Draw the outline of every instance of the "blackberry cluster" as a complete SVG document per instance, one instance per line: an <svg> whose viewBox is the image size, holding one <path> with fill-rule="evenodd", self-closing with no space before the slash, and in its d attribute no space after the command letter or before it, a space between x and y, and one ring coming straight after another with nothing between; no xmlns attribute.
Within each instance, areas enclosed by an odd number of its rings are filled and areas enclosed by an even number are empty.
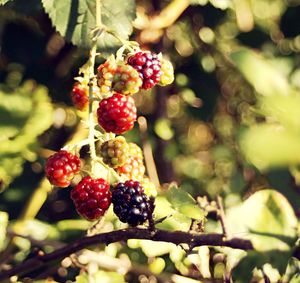
<svg viewBox="0 0 300 283"><path fill-rule="evenodd" d="M158 57L158 55L150 52L138 52L133 55L129 57L127 61L129 65L130 65L138 71L141 78L143 82L142 87L144 89L149 89L155 86L159 81L162 73L161 70L161 63Z"/></svg>
<svg viewBox="0 0 300 283"><path fill-rule="evenodd" d="M102 156L104 163L105 163L111 167L114 168L121 166L125 164L128 157L129 150L129 146L126 141L126 140L123 136L119 136L114 139L112 139L101 144L100 149L100 155Z"/></svg>
<svg viewBox="0 0 300 283"><path fill-rule="evenodd" d="M77 212L85 218L91 221L99 219L106 212L109 207L111 203L111 193L109 189L110 187L108 183L102 178L97 179L93 179L89 176L83 178L79 184L72 189L71 193L71 197L75 205Z"/></svg>
<svg viewBox="0 0 300 283"><path fill-rule="evenodd" d="M114 213L117 215L121 222L126 223L132 226L136 226L145 223L147 219L151 218L152 211L150 202L143 189L139 182L131 180L124 183L120 183L115 186L112 192L112 200Z"/></svg>
<svg viewBox="0 0 300 283"><path fill-rule="evenodd" d="M51 184L58 187L68 187L73 179L74 175L78 173L80 169L80 159L76 156L65 150L61 150L48 158L45 167L46 176Z"/></svg>
<svg viewBox="0 0 300 283"><path fill-rule="evenodd" d="M124 96L116 92L115 94L108 98L100 101L97 111L98 122L103 129L107 132L112 132L116 134L121 134L133 128L135 122L137 117L136 112L137 112L133 98L129 96Z"/></svg>

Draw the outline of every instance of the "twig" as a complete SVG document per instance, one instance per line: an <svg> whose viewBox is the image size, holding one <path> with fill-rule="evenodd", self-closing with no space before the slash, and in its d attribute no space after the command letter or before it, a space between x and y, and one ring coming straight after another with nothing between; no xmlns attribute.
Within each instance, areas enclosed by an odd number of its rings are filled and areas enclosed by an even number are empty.
<svg viewBox="0 0 300 283"><path fill-rule="evenodd" d="M195 235L187 232L175 231L171 232L171 231L160 230L150 231L144 228L129 228L127 229L119 230L95 235L90 237L84 237L73 242L74 243L69 244L62 248L58 249L51 253L46 254L42 256L38 256L28 260L9 270L0 273L0 281L8 278L14 275L19 275L39 268L50 262L61 259L84 248L98 244L108 244L116 242L122 242L131 239L141 239L173 243L177 245L182 244L193 244L194 247L201 246L223 246L245 250L254 250L252 243L248 240L237 238L233 238L229 240L224 239L223 235L215 233Z"/></svg>
<svg viewBox="0 0 300 283"><path fill-rule="evenodd" d="M229 236L226 224L225 215L224 209L223 206L222 198L219 196L217 196L216 201L218 212L217 210L219 220L220 220L221 225L222 227L223 235L226 239Z"/></svg>
<svg viewBox="0 0 300 283"><path fill-rule="evenodd" d="M143 145L143 151L145 159L146 168L149 175L150 180L154 183L156 187L160 187L160 183L154 159L151 145L149 141L148 134L148 127L146 118L142 116L141 115L138 119L139 130Z"/></svg>

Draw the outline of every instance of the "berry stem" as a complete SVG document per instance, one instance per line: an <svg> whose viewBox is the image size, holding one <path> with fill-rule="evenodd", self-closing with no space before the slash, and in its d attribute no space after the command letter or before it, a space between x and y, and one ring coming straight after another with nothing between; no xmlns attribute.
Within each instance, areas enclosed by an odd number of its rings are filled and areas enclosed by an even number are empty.
<svg viewBox="0 0 300 283"><path fill-rule="evenodd" d="M91 48L89 59L89 120L89 144L90 148L91 166L91 170L92 174L94 174L95 168L95 163L97 156L96 157L95 140L95 127L93 109L93 103L94 101L93 92L95 80L94 66L95 64L95 58L97 54L97 37L96 37L92 39L93 41L92 50ZM95 0L96 4L96 26L99 27L101 26L101 0Z"/></svg>

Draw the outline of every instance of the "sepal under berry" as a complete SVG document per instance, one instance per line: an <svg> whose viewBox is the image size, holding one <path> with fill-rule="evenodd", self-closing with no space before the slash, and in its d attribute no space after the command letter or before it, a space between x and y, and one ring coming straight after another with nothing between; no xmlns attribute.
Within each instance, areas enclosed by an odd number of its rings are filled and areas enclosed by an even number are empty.
<svg viewBox="0 0 300 283"><path fill-rule="evenodd" d="M126 140L123 136L119 136L115 138L107 141L101 144L100 149L100 154L104 162L105 163L111 167L114 168L124 165L129 155L129 146L126 141Z"/></svg>
<svg viewBox="0 0 300 283"><path fill-rule="evenodd" d="M85 218L90 221L96 220L102 217L105 213L109 207L111 203L111 196L110 187L106 180L101 178L97 179L94 179L89 176L82 178L78 185L73 188L71 192L71 198L73 201L76 209L79 214Z"/></svg>
<svg viewBox="0 0 300 283"><path fill-rule="evenodd" d="M76 156L65 150L61 150L48 158L46 164L45 168L46 176L51 184L58 187L68 187L73 179L74 175L78 173L80 169L80 159Z"/></svg>
<svg viewBox="0 0 300 283"><path fill-rule="evenodd" d="M117 215L121 222L126 223L132 226L136 226L145 223L151 216L152 212L149 198L148 198L139 182L130 180L123 183L118 183L114 188L112 192L112 200L114 213Z"/></svg>

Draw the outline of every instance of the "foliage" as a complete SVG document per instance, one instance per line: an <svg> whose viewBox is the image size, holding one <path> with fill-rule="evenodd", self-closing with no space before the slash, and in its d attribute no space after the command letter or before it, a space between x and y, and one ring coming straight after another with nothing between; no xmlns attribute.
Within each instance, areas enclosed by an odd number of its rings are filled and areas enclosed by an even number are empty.
<svg viewBox="0 0 300 283"><path fill-rule="evenodd" d="M35 254L37 247L48 253L83 236L126 228L117 218L110 207L102 223L90 223L77 217L69 196L70 188L59 190L45 185L43 170L46 157L64 146L77 151L76 144L82 142L81 155L85 158L83 169L89 171L89 149L86 145L88 113L75 110L69 95L79 68L87 76L91 68L88 54L93 44L93 38L97 39L97 53L95 69L102 60L120 47L118 55L126 50L132 52L137 45L128 40L129 36L140 43L141 48L161 52L174 63L175 81L171 86L137 94L134 98L140 115L146 117L147 125L142 118L132 131L126 134L126 139L139 144L144 150L148 173L158 190L154 213L157 228L170 231L183 231L193 233L224 233L222 225L226 227L229 239L233 237L250 240L255 250L247 251L225 247L203 246L190 250L188 245L177 246L171 243L136 239L88 248L53 264L48 273L42 269L27 276L63 282L69 280L79 282L150 282L155 277L158 282L221 282L226 277L232 277L233 282L300 282L299 246L300 122L300 101L299 30L298 19L300 4L297 0L218 1L214 0L168 1L133 0L127 1L100 0L101 26L96 26L96 0L65 1L51 0L0 0L0 107L0 189L8 188L0 195L0 250L5 252L0 257L4 267L18 265ZM220 222L222 210L217 196L222 197L225 210L225 224ZM97 163L94 169L101 174L107 168ZM111 175L111 181L118 181L117 175ZM160 184L156 183L155 170L158 174ZM152 164L151 147L156 166ZM101 130L96 126L96 134Z"/></svg>

